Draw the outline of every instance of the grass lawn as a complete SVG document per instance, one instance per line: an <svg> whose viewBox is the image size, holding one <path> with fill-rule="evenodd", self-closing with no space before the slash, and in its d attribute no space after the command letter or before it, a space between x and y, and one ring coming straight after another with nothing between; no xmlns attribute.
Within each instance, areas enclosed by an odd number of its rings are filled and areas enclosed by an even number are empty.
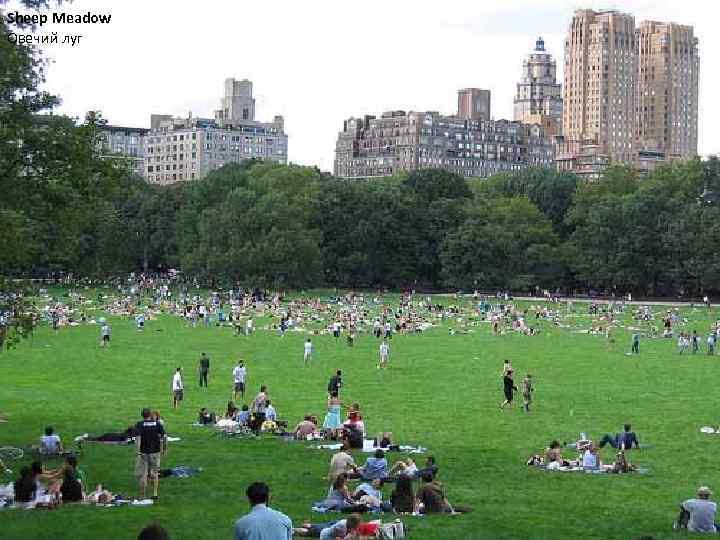
<svg viewBox="0 0 720 540"><path fill-rule="evenodd" d="M393 337L389 370L376 370L378 340L363 334L352 348L328 335L314 337L316 359L309 369L302 366L302 344L307 335L290 331L283 340L271 331L259 331L251 338L233 337L231 328L187 328L180 319L168 316L149 322L141 334L130 319L112 318L112 345L106 350L98 348L98 326L63 328L55 333L46 326L12 352L0 354L0 412L10 413L10 422L0 424L0 445L26 446L37 441L45 425L53 425L67 444L78 434L118 431L137 421L143 405L161 409L169 433L183 439L171 445L163 466L188 465L205 468L192 479L161 479L161 499L156 506L128 508L62 507L53 511L0 510L0 539L132 539L146 523L157 518L176 539L230 538L234 520L248 510L244 490L251 481L264 480L272 487L272 505L289 515L296 525L309 518L322 522L329 516L310 513L311 503L325 497L325 479L331 454L269 436L256 440L227 440L190 425L203 405L221 414L230 396L232 367L240 357L246 361L251 398L264 383L280 415L294 425L306 412L324 417L327 379L338 366L344 370L343 402L360 401L369 433L390 429L401 443L421 444L437 457L450 502L475 508L469 515L405 519L412 539L610 538L631 539L647 533L659 539L683 536L670 530L680 502L705 483L720 492L717 458L720 438L699 433L699 426L720 423L716 402L720 358L703 354L710 320L705 309L681 310L702 336L702 355L679 357L675 340L643 339L639 357L625 356L631 342L628 332L616 331L616 344L608 344L603 337L579 334L544 323L540 336L491 336L489 324L480 324L471 334L450 336L446 326L417 335ZM631 452L630 461L651 469L648 475L596 475L545 472L524 466L527 458L553 440L574 441L582 430L595 439L620 428L627 420L650 449ZM81 460L92 487L100 481L114 492L135 495L133 447L86 444ZM497 409L502 396L501 366L503 358L511 358L519 381L528 370L535 376L536 392L533 414ZM170 408L170 379L177 364L185 367L186 400L178 412ZM195 372L201 351L211 357L210 389L198 389ZM612 460L612 448L601 451L605 462ZM16 471L28 460L7 464Z"/></svg>

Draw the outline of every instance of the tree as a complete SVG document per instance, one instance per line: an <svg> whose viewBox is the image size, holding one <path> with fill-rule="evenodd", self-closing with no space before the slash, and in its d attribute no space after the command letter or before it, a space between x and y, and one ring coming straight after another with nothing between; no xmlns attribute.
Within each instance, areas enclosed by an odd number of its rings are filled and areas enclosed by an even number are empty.
<svg viewBox="0 0 720 540"><path fill-rule="evenodd" d="M549 285L557 283L557 271L554 267L557 256L556 248L559 242L550 222L527 198L515 197L498 197L479 201L470 209L468 218L454 231L448 235L441 247L442 274L446 285L458 288L499 288L526 289L536 284Z"/></svg>

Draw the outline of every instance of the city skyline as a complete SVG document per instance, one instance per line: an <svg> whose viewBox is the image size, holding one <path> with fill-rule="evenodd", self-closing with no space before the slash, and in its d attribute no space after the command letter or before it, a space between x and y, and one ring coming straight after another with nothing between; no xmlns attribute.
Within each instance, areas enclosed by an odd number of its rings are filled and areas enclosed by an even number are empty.
<svg viewBox="0 0 720 540"><path fill-rule="evenodd" d="M670 1L629 1L618 7L600 2L577 3L560 0L546 2L514 1L501 8L451 1L438 16L430 16L429 3L395 4L365 3L363 10L347 16L339 6L322 2L307 8L284 2L266 6L243 6L243 10L228 2L213 4L213 12L200 12L196 2L155 2L150 5L94 0L75 0L70 10L113 13L112 25L76 27L86 37L83 45L73 48L52 47L47 52L54 61L49 67L46 88L64 99L57 112L81 117L89 109L99 109L111 124L146 127L148 114L159 111L179 116L209 116L216 108L218 81L233 77L254 82L258 117L284 116L291 162L332 170L336 135L344 119L354 114L374 114L393 109L453 113L457 89L467 87L488 88L492 94L492 117L512 120L515 89L524 58L531 52L538 37L544 37L546 49L557 61L559 82L563 75L565 33L576 8L614 9L633 14L637 22L651 20L692 25L700 42L700 113L699 154L720 153L720 145L711 138L712 121L720 117L720 106L707 90L719 80L711 68L713 50L720 48L720 39L711 32L712 15L720 12L711 2L691 0L679 6ZM380 31L385 20L403 20L403 24Z"/></svg>

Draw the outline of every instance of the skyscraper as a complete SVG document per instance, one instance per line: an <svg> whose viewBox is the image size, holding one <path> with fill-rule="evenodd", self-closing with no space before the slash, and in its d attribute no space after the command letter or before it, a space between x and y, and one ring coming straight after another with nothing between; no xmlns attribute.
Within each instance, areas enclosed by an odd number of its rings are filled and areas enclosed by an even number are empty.
<svg viewBox="0 0 720 540"><path fill-rule="evenodd" d="M612 162L632 164L636 163L636 86L638 59L634 16L615 11L577 10L574 15L569 27L565 45L563 132L566 140L595 144L601 154L607 154Z"/></svg>
<svg viewBox="0 0 720 540"><path fill-rule="evenodd" d="M491 94L489 90L474 88L466 88L458 91L458 118L466 120L491 120Z"/></svg>
<svg viewBox="0 0 720 540"><path fill-rule="evenodd" d="M697 155L698 133L698 74L699 70L698 43L691 26L650 21L643 21L636 32L639 46L639 63L637 105L637 142L639 150L663 152L665 159L679 158L690 159Z"/></svg>
<svg viewBox="0 0 720 540"><path fill-rule="evenodd" d="M539 124L544 126L548 135L559 135L562 123L562 85L556 81L556 63L552 56L545 51L545 46L543 38L538 38L534 50L524 59L522 76L517 86L517 92L514 101L514 119L524 123Z"/></svg>

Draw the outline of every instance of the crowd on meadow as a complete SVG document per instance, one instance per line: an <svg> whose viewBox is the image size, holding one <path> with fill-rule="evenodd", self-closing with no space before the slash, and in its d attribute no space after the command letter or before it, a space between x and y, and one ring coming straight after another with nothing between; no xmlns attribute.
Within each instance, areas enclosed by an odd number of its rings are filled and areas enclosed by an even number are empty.
<svg viewBox="0 0 720 540"><path fill-rule="evenodd" d="M201 294L197 283L178 285L175 275L158 276L134 276L117 284L117 294L89 299L78 286L64 298L53 299L44 291L46 304L38 312L56 330L64 326L95 323L100 325L101 346L110 345L111 325L97 311L133 318L139 331L160 313L181 317L187 326L231 326L235 335L250 336L259 329L276 332L280 339L293 330L313 335L328 334L352 347L361 334L373 335L380 342L378 368L387 366L390 340L398 333L419 333L447 321L451 335L467 333L484 321L494 336L514 332L530 337L540 333L541 322L567 328L578 307L570 301L563 306L555 296L547 295L551 303L520 308L506 292L493 298L474 293L471 305L444 306L410 292L403 294L394 307L380 293L368 296L351 293L331 298L284 298L281 294L255 289L237 289ZM439 467L433 456L427 456L420 467L409 454L390 462L388 458L402 450L389 431L369 437L359 403L352 403L344 414L339 394L343 385L341 369L334 372L327 386L327 411L323 420L309 413L292 428L275 408L266 385L245 405L247 366L240 360L232 371L233 398L221 414L204 407L197 412L196 423L229 435L269 433L298 441L335 442L327 476L327 492L319 494L312 508L317 513L341 512L346 518L294 525L286 515L269 508L270 488L262 482L251 483L246 492L252 511L235 523L235 539L313 537L329 540L375 537L384 525L377 519L364 520L362 516L442 514L459 514L471 509L451 504L438 477ZM50 508L69 503L116 504L158 500L161 457L166 454L168 438L164 422L158 411L143 409L141 420L123 431L76 438L76 442L134 443L137 450L135 470L139 488L137 500L110 492L102 484L90 485L79 463L79 452L66 449L53 427L47 427L37 448L39 458L20 470L16 480L2 487L0 499L24 508ZM643 471L628 460L628 452L641 446L629 423L619 433L606 435L594 442L584 435L570 445L553 440L544 451L531 457L527 464L548 470L599 472L623 474ZM632 353L639 353L640 336L671 338L677 335L679 354L701 351L699 332L685 330L687 322L676 309L657 315L649 305L632 308ZM676 527L696 532L715 532L715 507L710 489L702 485L695 498L683 502ZM612 340L612 330L630 305L620 300L604 304L591 302L586 311L593 321L585 333L601 334ZM512 366L506 361L502 374L505 400L500 408L512 405L515 386ZM173 407L182 407L185 385L180 367L172 376ZM529 414L534 388L532 376L528 373L522 383L523 410ZM198 363L198 385L207 387L211 359L203 352ZM153 523L140 533L142 540L168 538L166 530ZM713 354L720 335L720 320L712 325L706 341L707 354ZM599 450L608 445L616 450L612 463L603 463ZM311 337L303 345L303 363L312 362L313 347ZM60 457L64 460L58 468L48 468L44 462L47 457ZM368 454L363 463L357 463L355 454ZM563 456L564 447L574 450L574 457ZM403 528L402 523L392 525L398 535ZM654 325L658 319L662 324L662 334ZM271 321L258 329L256 321ZM146 499L149 485L153 493Z"/></svg>

